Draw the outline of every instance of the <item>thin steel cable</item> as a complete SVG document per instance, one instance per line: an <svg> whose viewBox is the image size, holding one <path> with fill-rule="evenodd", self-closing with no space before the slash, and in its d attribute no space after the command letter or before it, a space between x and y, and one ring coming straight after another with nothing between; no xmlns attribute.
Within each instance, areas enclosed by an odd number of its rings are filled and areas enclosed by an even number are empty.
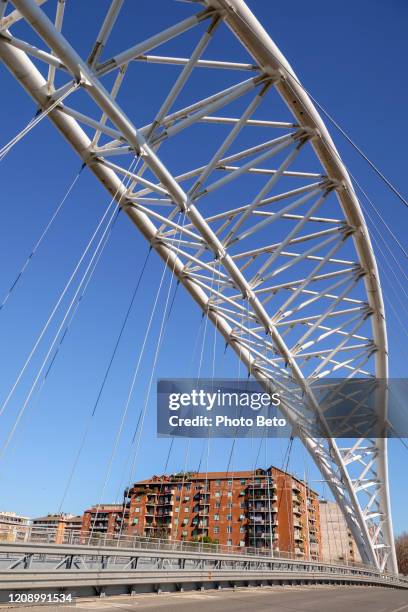
<svg viewBox="0 0 408 612"><path fill-rule="evenodd" d="M101 228L106 218L110 212L113 206L118 207L114 203L120 187L119 186L115 194L101 218L98 224L75 267L52 310L37 339L34 344L27 358L8 394L0 408L0 416L2 415L31 360L54 317L63 299L74 279L79 269ZM109 220L107 228L109 227L115 216L115 211ZM134 162L134 159L130 165L129 171ZM104 235L107 233L105 228Z"/></svg>
<svg viewBox="0 0 408 612"><path fill-rule="evenodd" d="M375 238L374 231L373 231L372 236L374 244L375 242L376 247L381 254L384 260L404 295L408 300L408 293L405 289L398 275L395 271L393 266L387 261L387 258L379 243L379 240ZM408 281L408 277L402 268L389 247L382 234L376 227L372 220L371 216L369 214L366 210L367 217L373 224L373 229L378 235L379 238L384 245L399 268L401 273L402 273ZM398 298L402 307L408 315L408 308L406 303L402 301ZM399 296L394 292L397 297Z"/></svg>
<svg viewBox="0 0 408 612"><path fill-rule="evenodd" d="M203 334L200 353L196 383L198 385L200 379L203 360L204 351L206 340L207 331L208 325L208 315L210 304L210 298L207 301L206 308L202 315L202 320L205 319ZM197 471L198 472L200 471L204 456L205 449L207 438L203 444L198 466ZM212 292L214 280L215 272L215 265L212 270L212 275L210 289L210 297Z"/></svg>
<svg viewBox="0 0 408 612"><path fill-rule="evenodd" d="M125 329L131 312L145 271L151 251L151 247L149 247L147 255L145 259L138 277L136 285L134 289L119 332L117 336L115 344L98 393L97 398L94 404L77 453L62 497L59 506L58 512L61 512L64 503L70 487L81 455L86 442L87 437L91 427L92 420L95 416L100 399L119 346Z"/></svg>
<svg viewBox="0 0 408 612"><path fill-rule="evenodd" d="M133 396L134 388L139 370L140 365L144 352L147 339L150 332L150 328L153 320L154 312L156 308L157 301L159 296L156 293L156 299L153 306L153 310L151 313L143 344L139 355L137 364L135 368L126 402L127 407L129 405ZM140 424L142 413L140 411L127 456L126 457L121 474L116 495L116 500L119 500L119 490L125 486L125 482L130 483L131 475L130 473L128 480L125 476L126 467L130 461L132 453L132 446L134 441ZM164 266L162 276L162 281L166 270Z"/></svg>
<svg viewBox="0 0 408 612"><path fill-rule="evenodd" d="M15 390L30 362L40 343L53 319L56 312L75 277L84 259L92 245L93 242L112 207L112 202L104 213L98 224L98 225L76 265L74 270L68 280L50 314L31 350L27 358L0 409L0 416L2 415L10 400Z"/></svg>
<svg viewBox="0 0 408 612"><path fill-rule="evenodd" d="M75 316L84 297L85 297L86 291L95 271L101 257L108 243L113 230L119 217L119 210L118 213L114 219L112 225L111 225L103 243L95 260L93 266L88 275L86 282L74 308L71 316L62 334L49 366L44 376L45 380L49 375L57 356L73 322Z"/></svg>
<svg viewBox="0 0 408 612"><path fill-rule="evenodd" d="M276 61L290 78L304 91L332 124L342 135L347 141L368 164L377 175L407 208L408 206L408 201L384 174L371 160L367 155L355 142L351 137L319 102L287 68L282 62L275 57ZM248 28L257 36L256 32L248 23L244 21L238 13L233 14L242 21L247 29ZM342 164L344 164L339 155L339 154L332 145L328 144L333 153L338 157Z"/></svg>
<svg viewBox="0 0 408 612"><path fill-rule="evenodd" d="M190 450L191 438L188 438L185 452L183 470L183 474L180 493L180 502L181 502L184 494L184 491L186 475L188 460ZM181 526L179 522L176 526L176 541L178 538L178 533ZM191 488L191 482L190 484L190 490ZM181 503L180 504L180 509L181 507Z"/></svg>
<svg viewBox="0 0 408 612"><path fill-rule="evenodd" d="M0 460L1 460L11 441L28 404L37 386L39 380L64 326L69 316L75 305L82 288L85 284L89 273L111 226L120 211L120 203L122 195L117 205L114 200L119 190L119 186L114 197L111 201L91 239L87 246L70 279L59 299L56 306L47 322L47 326L76 272L79 266L104 220L108 212L114 204L114 209L106 225L82 277L60 325L59 326L48 351L32 384L23 404L20 409L13 425L0 451ZM42 336L45 332L44 327L34 347L29 357L30 360ZM24 370L30 361L28 359L18 378L20 379ZM7 401L10 399L12 393L10 391ZM18 383L18 380L12 389L14 390ZM134 160L129 166L132 167ZM5 406L3 403L3 411Z"/></svg>
<svg viewBox="0 0 408 612"><path fill-rule="evenodd" d="M35 389L45 367L63 328L76 302L79 293L85 282L92 264L109 227L117 211L115 209L108 221L108 225L105 229L101 239L100 239L95 250L76 291L70 303L62 321L53 339L50 347L45 357L42 362L39 370L22 405L18 413L14 423L3 445L0 450L0 460L1 460L11 441L28 404L35 390Z"/></svg>
<svg viewBox="0 0 408 612"><path fill-rule="evenodd" d="M177 282L170 305L170 307L166 317L166 307L163 316L164 324L162 340L158 349L160 350L165 331L171 315L177 293L177 290L179 286L179 280ZM143 427L142 420L144 412L145 411L141 410L138 419L133 435L127 459L129 462L132 452L132 447L135 441L139 426ZM170 443L167 458L165 465L165 471L166 471L173 447L174 437L173 437ZM129 482L131 482L135 464L136 457L138 450L136 449L129 476ZM122 534L124 526L124 513L122 516L119 535L119 539ZM168 257L164 268L162 280L164 275L168 261ZM169 296L171 288L171 283L169 283L168 296ZM174 274L174 267L170 280L172 281ZM162 489L163 481L160 486L160 495ZM124 470L122 473L122 483L123 479ZM116 498L118 499L119 495L118 491ZM116 454L116 449L114 454Z"/></svg>
<svg viewBox="0 0 408 612"><path fill-rule="evenodd" d="M124 423L126 419L126 414L124 414L115 442L111 460L110 465L110 473L111 472L113 461L116 455L119 445L120 438L122 434ZM179 285L179 280L176 285L167 315L165 322L165 329L171 315L172 310L174 305L177 292ZM173 448L174 440L174 436L170 443L166 461L165 466L165 473L170 459L171 453ZM119 539L121 536L123 531L124 525L124 513L123 513L120 526L119 535ZM139 426L140 421L138 421Z"/></svg>
<svg viewBox="0 0 408 612"><path fill-rule="evenodd" d="M148 403L155 370L160 350L164 336L167 310L169 301L172 283L174 278L174 274L176 262L176 258L175 257L173 268L171 272L170 280L166 300L162 322L160 328L158 339L152 367L146 396L142 413L142 418L136 448L135 459L134 457L132 473L134 468L138 451L140 444L144 421ZM182 231L180 231L180 236L176 252L176 256L177 257L182 235ZM182 227L184 227L186 212L183 215Z"/></svg>
<svg viewBox="0 0 408 612"><path fill-rule="evenodd" d="M126 314L124 324L122 327L114 349L114 353L110 361L101 386L95 403L92 410L79 447L74 462L60 505L60 509L63 504L71 482L73 477L90 429L92 419L96 413L97 407L111 367L116 353L128 318L147 263L151 248L149 250L137 283L130 305ZM85 290L96 267L103 251L107 243L121 211L120 204L122 199L121 195L112 222L108 228L108 233L103 238L103 242L98 254L92 270L84 288ZM69 326L83 296L84 291L80 296L70 321L61 338L61 341L51 362L50 367L52 366L61 344L67 333ZM135 156L132 161L129 167L129 171L138 165L140 158ZM131 179L124 179L121 183L127 189ZM111 201L111 205L119 192L119 186L114 197ZM49 370L48 370L44 378L47 377Z"/></svg>
<svg viewBox="0 0 408 612"><path fill-rule="evenodd" d="M0 305L0 311L2 310L21 279L46 236L58 215L80 176L84 166L82 165L79 171L67 190L65 194L43 230L40 236L34 245L17 275L5 295Z"/></svg>
<svg viewBox="0 0 408 612"><path fill-rule="evenodd" d="M0 149L0 163L4 159L11 149L28 133L44 118L51 112L67 97L75 90L81 85L77 82L74 82L72 86L55 101L45 110L37 114L21 131Z"/></svg>
<svg viewBox="0 0 408 612"><path fill-rule="evenodd" d="M125 412L127 413L132 397L142 358L156 309L159 297L163 283L170 255L170 250L166 260L153 307L150 317L137 363L125 405ZM176 260L175 261L170 279L168 292L157 344L155 355L148 388L148 395L150 392L151 385L159 350L160 350L163 327L165 323L169 298L173 279ZM93 534L93 527L96 522L99 510L105 490L109 480L115 454L116 454L116 440L115 445L110 457L101 492L100 500L97 505L97 512L90 532L89 541ZM140 442L140 437L139 435L137 443L134 457L130 474L129 483L131 480ZM144 418L147 407L148 397L141 412L142 416L138 423L142 432L143 428ZM137 430L135 429L134 435L132 441L133 445ZM184 226L185 213L184 212L183 221ZM180 233L179 246L181 239L181 231Z"/></svg>
<svg viewBox="0 0 408 612"><path fill-rule="evenodd" d="M105 248L109 240L110 235L119 216L117 215L114 220L106 237L103 244L100 249L92 268L89 273L81 294L80 294L65 328L61 335L60 339L52 357L48 367L39 385L35 398L35 404L33 404L33 409L40 397L42 389L52 370L63 343L67 336L70 328L77 313L80 305L86 293L86 291Z"/></svg>

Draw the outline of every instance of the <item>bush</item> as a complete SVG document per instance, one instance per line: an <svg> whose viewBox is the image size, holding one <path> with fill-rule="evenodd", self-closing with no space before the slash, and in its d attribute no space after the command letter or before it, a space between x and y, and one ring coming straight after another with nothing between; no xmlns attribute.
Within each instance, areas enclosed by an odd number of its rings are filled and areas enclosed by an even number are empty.
<svg viewBox="0 0 408 612"><path fill-rule="evenodd" d="M408 533L406 532L398 536L395 541L397 561L398 563L399 572L404 575L408 575Z"/></svg>

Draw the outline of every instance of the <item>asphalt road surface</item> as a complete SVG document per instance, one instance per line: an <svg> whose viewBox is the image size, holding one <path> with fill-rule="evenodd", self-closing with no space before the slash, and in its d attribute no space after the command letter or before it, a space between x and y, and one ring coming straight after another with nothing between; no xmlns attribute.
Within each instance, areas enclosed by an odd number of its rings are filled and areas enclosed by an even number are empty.
<svg viewBox="0 0 408 612"><path fill-rule="evenodd" d="M19 606L8 610L21 610L25 612L45 612L51 610L62 612L143 612L248 612L325 612L408 612L408 590L398 590L374 587L320 587L277 587L257 589L250 588L231 590L182 593L108 598L104 600L78 600L76 604L59 606L37 606L33 607Z"/></svg>

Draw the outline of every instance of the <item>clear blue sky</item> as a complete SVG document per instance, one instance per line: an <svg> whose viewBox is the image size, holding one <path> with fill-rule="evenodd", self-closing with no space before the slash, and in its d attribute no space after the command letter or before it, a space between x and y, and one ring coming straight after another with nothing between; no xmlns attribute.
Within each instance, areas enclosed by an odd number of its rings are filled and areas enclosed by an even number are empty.
<svg viewBox="0 0 408 612"><path fill-rule="evenodd" d="M321 0L281 2L248 2L292 65L305 86L345 128L402 192L407 192L406 151L407 133L406 29L408 6L402 0L345 2L334 5ZM37 398L28 407L6 456L0 462L0 508L33 516L57 510L90 413L148 246L126 219L120 218L50 375ZM0 345L1 357L0 398L4 397L99 219L109 198L86 169L69 198L60 217L0 316ZM44 121L0 163L1 196L0 217L0 296L6 292L41 231L79 169L78 159L54 129ZM150 259L140 291L62 510L77 513L99 500L112 445L163 266L154 255ZM200 314L187 295L179 291L155 375L164 377L196 375L198 358L191 353L197 334L204 332ZM190 14L190 5L163 0L156 3L144 1L133 4L134 21L121 20L112 35L113 52ZM407 248L408 211L391 195L344 141L332 130L338 148L401 241ZM390 306L394 307L408 330L406 297L395 283L379 253L388 317L391 375L407 375L406 337ZM144 401L154 350L151 342L141 371L128 421L102 501L114 501L128 477L129 446L139 410ZM0 68L2 94L0 98L1 146L15 135L33 116L33 104L4 68ZM68 2L64 30L85 55L99 28L106 2ZM170 441L155 439L154 388L133 478L139 479L164 470ZM398 440L390 441L390 476L395 532L407 529L408 492L403 480L403 467L408 459L408 452ZM161 79L142 82L139 87L124 94L121 102L141 126L151 114L147 98L153 92L161 100ZM6 436L44 353L45 343L2 419L0 436ZM322 494L327 492L310 460L296 442L289 467L303 477L304 472ZM217 338L217 376L237 376L244 371ZM230 468L237 470L252 467L259 446L238 441ZM211 441L208 469L226 469L231 441ZM258 462L281 466L287 442L271 441ZM175 441L168 463L168 471L184 469L187 441ZM226 48L220 43L207 51L206 58L236 59L236 48ZM210 375L214 331L208 327L202 374ZM203 442L196 442L190 446L187 468L198 468ZM158 337L161 309L152 328L152 338ZM200 72L202 80L214 78L211 72ZM205 451L202 470L208 466ZM23 25L16 35L25 35ZM408 274L406 261L400 261Z"/></svg>

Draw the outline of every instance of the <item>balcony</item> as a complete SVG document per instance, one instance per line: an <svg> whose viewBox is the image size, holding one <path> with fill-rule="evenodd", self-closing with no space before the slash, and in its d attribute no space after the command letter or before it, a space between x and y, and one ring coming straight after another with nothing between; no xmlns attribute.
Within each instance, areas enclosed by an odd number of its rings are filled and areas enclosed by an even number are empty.
<svg viewBox="0 0 408 612"><path fill-rule="evenodd" d="M173 506L174 504L174 500L173 500L169 497L165 497L167 498L162 498L158 500L157 506Z"/></svg>
<svg viewBox="0 0 408 612"><path fill-rule="evenodd" d="M270 489L270 490L278 488L277 487L277 485L271 481L270 482L254 483L253 482L248 484L246 488L249 490Z"/></svg>
<svg viewBox="0 0 408 612"><path fill-rule="evenodd" d="M250 515L248 516L248 520L251 524L251 522L258 524L267 525L271 524L275 526L276 524L276 526L279 524L277 519L275 518L270 519L265 517L259 517Z"/></svg>
<svg viewBox="0 0 408 612"><path fill-rule="evenodd" d="M267 524L261 524L259 525L253 525L248 526L248 532L254 535L258 535L260 533L273 533L277 530L275 530L275 526L271 526Z"/></svg>
<svg viewBox="0 0 408 612"><path fill-rule="evenodd" d="M166 510L157 512L156 516L161 518L162 517L166 517L171 516L169 517L173 516L173 511L171 510Z"/></svg>
<svg viewBox="0 0 408 612"><path fill-rule="evenodd" d="M249 503L248 506L248 511L253 513L260 512L266 513L270 513L272 514L277 513L278 509L276 505L273 505L269 503L265 504L257 504ZM272 500L267 500L270 501Z"/></svg>
<svg viewBox="0 0 408 612"><path fill-rule="evenodd" d="M294 507L293 509L293 513L299 515L303 514L302 513L301 509L299 508L301 507Z"/></svg>

